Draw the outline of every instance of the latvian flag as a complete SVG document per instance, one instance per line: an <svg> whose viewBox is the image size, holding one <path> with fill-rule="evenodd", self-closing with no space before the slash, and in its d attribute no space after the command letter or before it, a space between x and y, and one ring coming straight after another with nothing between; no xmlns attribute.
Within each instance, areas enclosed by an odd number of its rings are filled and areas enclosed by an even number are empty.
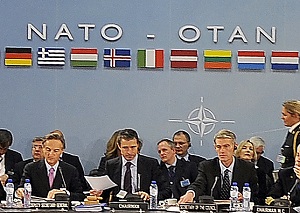
<svg viewBox="0 0 300 213"><path fill-rule="evenodd" d="M230 50L204 50L204 69L231 69L231 58L232 54Z"/></svg>
<svg viewBox="0 0 300 213"><path fill-rule="evenodd" d="M299 52L295 51L272 51L271 62L271 69L274 70L298 70L299 58Z"/></svg>
<svg viewBox="0 0 300 213"><path fill-rule="evenodd" d="M49 47L43 48L45 47L39 47L38 50L38 62L37 62L39 66L64 66L65 64L65 50L64 48L56 47Z"/></svg>
<svg viewBox="0 0 300 213"><path fill-rule="evenodd" d="M126 68L130 67L131 59L131 50L129 49L122 49L118 48L114 49L105 48L104 51L104 67L109 68L115 68L117 67Z"/></svg>
<svg viewBox="0 0 300 213"><path fill-rule="evenodd" d="M171 68L190 68L192 69L197 68L197 64L198 56L197 50L193 49L183 50L185 49L172 49L171 51L171 55L170 59L171 63Z"/></svg>
<svg viewBox="0 0 300 213"><path fill-rule="evenodd" d="M32 66L32 48L26 47L6 47L5 50L5 66Z"/></svg>
<svg viewBox="0 0 300 213"><path fill-rule="evenodd" d="M264 51L254 50L239 50L238 53L238 69L249 70L261 70L265 69L265 53Z"/></svg>
<svg viewBox="0 0 300 213"><path fill-rule="evenodd" d="M138 57L138 62L137 67L140 68L163 68L164 66L164 50L158 49L139 49L137 53L138 54L137 59Z"/></svg>
<svg viewBox="0 0 300 213"><path fill-rule="evenodd" d="M71 51L71 66L74 67L97 67L98 59L98 50L95 48L72 48Z"/></svg>

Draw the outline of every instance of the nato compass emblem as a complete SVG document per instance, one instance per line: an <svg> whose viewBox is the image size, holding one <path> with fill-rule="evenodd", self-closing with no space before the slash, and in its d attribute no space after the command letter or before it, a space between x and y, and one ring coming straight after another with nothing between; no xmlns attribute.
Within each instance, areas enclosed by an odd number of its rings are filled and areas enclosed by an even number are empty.
<svg viewBox="0 0 300 213"><path fill-rule="evenodd" d="M234 124L236 122L232 120L225 120L217 121L216 117L212 111L201 104L201 106L194 109L188 115L186 120L178 119L169 119L169 122L174 122L181 123L185 122L188 126L191 131L195 134L200 135L201 138L205 135L209 134L215 127L216 123L220 122L221 123L230 123ZM203 103L203 97L201 97L201 103ZM201 141L201 147L202 145L202 139Z"/></svg>

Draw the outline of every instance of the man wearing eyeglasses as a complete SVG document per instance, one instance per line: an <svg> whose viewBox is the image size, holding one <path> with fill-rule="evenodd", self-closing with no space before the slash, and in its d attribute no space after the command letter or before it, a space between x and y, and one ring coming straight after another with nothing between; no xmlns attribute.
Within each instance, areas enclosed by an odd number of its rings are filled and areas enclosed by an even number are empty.
<svg viewBox="0 0 300 213"><path fill-rule="evenodd" d="M185 195L180 198L179 203L186 203L191 202L195 199L197 201L199 197L204 195L211 196L215 199L222 200L228 200L230 196L230 187L233 182L237 182L239 189L239 200L243 199L241 194L244 183L249 183L251 190L251 198L253 202L256 197L258 189L257 183L258 179L257 178L256 171L253 164L245 161L241 159L234 157L234 153L236 148L236 135L232 131L228 130L220 130L214 137L214 147L218 157L209 160L203 161L199 163L198 170L198 175L195 181L189 186Z"/></svg>
<svg viewBox="0 0 300 213"><path fill-rule="evenodd" d="M64 193L70 196L70 200L75 200L82 201L85 197L83 193L82 187L77 169L73 166L69 164L59 160L61 155L63 151L63 140L58 134L52 133L54 134L49 134L44 137L43 146L44 160L39 161L30 163L25 166L20 185L16 192L18 197L23 198L24 196L24 190L23 186L25 182L25 179L30 179L32 187L32 195L45 198L55 198L55 195L59 193Z"/></svg>
<svg viewBox="0 0 300 213"><path fill-rule="evenodd" d="M36 162L44 158L42 147L43 137L35 137L32 141L32 158L19 162L15 165L15 171L13 176L13 180L15 184L15 186L17 186L21 183L20 182L23 172L24 167L29 163L34 162Z"/></svg>
<svg viewBox="0 0 300 213"><path fill-rule="evenodd" d="M23 161L22 156L20 153L14 150L8 148L12 145L13 140L13 136L11 132L9 130L5 129L0 129L0 180L3 186L6 182L8 178L12 178L14 174L15 164L19 162Z"/></svg>
<svg viewBox="0 0 300 213"><path fill-rule="evenodd" d="M200 162L205 160L205 158L197 155L190 154L188 151L191 146L191 141L189 133L183 130L177 130L173 135L173 141L175 145L175 148L177 156L178 159L182 159L186 161L195 162L197 166Z"/></svg>

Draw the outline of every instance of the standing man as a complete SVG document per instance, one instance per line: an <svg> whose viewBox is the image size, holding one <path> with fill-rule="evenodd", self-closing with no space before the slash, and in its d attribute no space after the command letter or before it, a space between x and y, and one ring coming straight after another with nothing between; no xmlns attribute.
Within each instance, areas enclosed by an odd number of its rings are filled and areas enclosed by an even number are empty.
<svg viewBox="0 0 300 213"><path fill-rule="evenodd" d="M124 129L119 132L119 135L117 143L120 150L121 156L116 158L111 159L106 162L105 173L109 176L111 180L117 184L117 186L111 189L105 190L102 195L105 202L109 202L109 194L112 193L112 201L118 200L117 194L124 194L125 190L129 195L135 193L139 195L142 199L147 200L149 199L149 188L152 181L156 181L159 189L158 196L159 201L160 200L172 197L171 196L171 191L168 185L168 181L163 179L160 173L159 169L159 165L157 160L153 158L139 154L139 149L141 141L138 136L137 132L132 129Z"/></svg>
<svg viewBox="0 0 300 213"><path fill-rule="evenodd" d="M231 186L233 182L237 182L239 188L239 192L241 192L245 182L249 184L251 188L251 192L252 200L256 196L258 188L257 185L257 177L255 169L254 164L234 157L234 152L236 148L236 135L232 131L228 130L220 130L214 137L214 147L217 153L218 157L213 159L201 162L198 167L198 175L195 181L188 188L186 194L181 197L179 203L184 203L191 202L194 200L198 200L198 197L204 195L212 196L216 199L226 200L229 199L230 186ZM243 199L241 193L239 193L239 199Z"/></svg>
<svg viewBox="0 0 300 213"><path fill-rule="evenodd" d="M22 155L18 152L14 150L9 149L13 142L13 136L11 132L9 130L5 129L0 129L0 180L3 186L4 186L8 178L13 178L15 166L15 164L21 161L23 161Z"/></svg>
<svg viewBox="0 0 300 213"><path fill-rule="evenodd" d="M60 193L65 193L70 196L70 200L75 200L82 201L85 197L83 193L81 182L80 182L77 169L73 166L69 164L59 160L64 148L63 147L63 139L57 134L49 134L44 137L43 146L44 160L39 161L30 163L25 166L23 174L21 180L20 187L24 187L25 179L30 179L32 187L32 195L46 198L55 198L55 194ZM19 198L24 198L24 188L18 188L16 192Z"/></svg>
<svg viewBox="0 0 300 213"><path fill-rule="evenodd" d="M23 172L24 167L29 163L38 161L44 158L43 150L42 149L43 137L35 137L32 141L32 158L19 162L15 165L15 171L13 177L13 179L16 187L17 186L21 183L20 182Z"/></svg>
<svg viewBox="0 0 300 213"><path fill-rule="evenodd" d="M195 162L198 167L199 162L203 161L206 159L202 157L197 155L193 155L188 152L188 150L191 146L191 141L189 133L183 130L179 130L173 134L173 141L175 145L176 151L176 152L178 159L183 159L186 161L188 161Z"/></svg>
<svg viewBox="0 0 300 213"><path fill-rule="evenodd" d="M170 187L172 191L172 197L178 200L185 193L188 186L193 183L197 176L197 165L193 162L184 161L177 159L176 155L175 146L173 142L169 139L162 139L157 143L157 147L158 153L161 159L160 168L162 175L166 177L169 181Z"/></svg>
<svg viewBox="0 0 300 213"><path fill-rule="evenodd" d="M281 118L283 121L285 126L290 128L289 129L286 138L281 148L281 155L278 155L277 160L281 165L282 168L293 167L295 162L296 150L297 147L300 143L300 134L299 136L300 128L300 101L298 100L288 100L282 104L282 114Z"/></svg>

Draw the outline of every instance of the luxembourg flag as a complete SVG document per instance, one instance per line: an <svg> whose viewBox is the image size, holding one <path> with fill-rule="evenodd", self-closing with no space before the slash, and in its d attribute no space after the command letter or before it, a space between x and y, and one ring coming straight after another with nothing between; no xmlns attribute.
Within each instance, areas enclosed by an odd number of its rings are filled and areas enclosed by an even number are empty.
<svg viewBox="0 0 300 213"><path fill-rule="evenodd" d="M271 69L274 70L298 70L299 60L299 52L297 51L272 51L271 62Z"/></svg>
<svg viewBox="0 0 300 213"><path fill-rule="evenodd" d="M160 49L139 49L137 54L138 62L137 67L140 68L163 68L164 66L164 50Z"/></svg>
<svg viewBox="0 0 300 213"><path fill-rule="evenodd" d="M256 50L239 50L238 53L238 69L247 70L261 70L265 69L265 53L264 51Z"/></svg>

